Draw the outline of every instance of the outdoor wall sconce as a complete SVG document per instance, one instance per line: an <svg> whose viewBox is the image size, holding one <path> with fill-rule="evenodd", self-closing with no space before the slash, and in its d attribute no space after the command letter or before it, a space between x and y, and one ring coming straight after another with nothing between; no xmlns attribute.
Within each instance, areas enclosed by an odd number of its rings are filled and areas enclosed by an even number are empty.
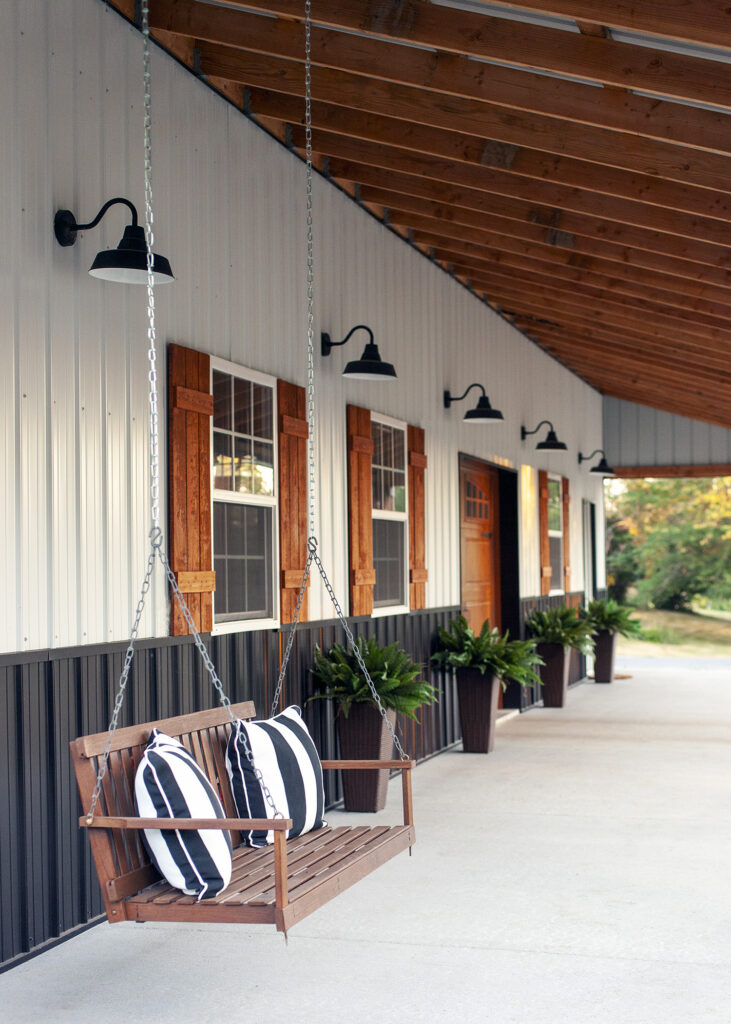
<svg viewBox="0 0 731 1024"><path fill-rule="evenodd" d="M452 396L449 390L443 391L443 400L445 409L449 409L452 403L464 400L471 390L476 387L481 389L482 393L475 408L467 410L463 417L463 422L479 423L491 421L500 421L504 419L502 412L492 408L483 386L476 382L471 384L461 396Z"/></svg>
<svg viewBox="0 0 731 1024"><path fill-rule="evenodd" d="M328 333L321 333L321 355L325 357L329 356L332 348L346 344L354 332L361 329L367 331L371 341L365 345L361 359L348 362L342 374L353 379L379 381L398 378L393 365L382 360L371 329L365 325L361 324L352 328L341 342L333 343Z"/></svg>
<svg viewBox="0 0 731 1024"><path fill-rule="evenodd" d="M545 439L536 445L536 450L547 451L563 451L567 450L567 445L558 440L552 423L547 420L542 420L534 430L527 430L523 425L521 428L521 440L524 441L526 437L536 433L540 430L542 426L547 425L549 429Z"/></svg>
<svg viewBox="0 0 731 1024"><path fill-rule="evenodd" d="M604 449L597 449L589 455L584 456L579 451L578 460L580 466L583 461L587 461L599 454L602 456L598 464L592 467L590 472L599 475L614 475L614 470L607 462Z"/></svg>
<svg viewBox="0 0 731 1024"><path fill-rule="evenodd" d="M119 204L127 206L132 214L132 223L125 227L124 234L117 249L102 251L97 254L89 271L91 276L105 280L121 283L146 285L148 280L147 263L147 248L145 230L138 222L137 209L128 199L117 197L110 200L104 204L95 218L89 224L78 224L74 215L69 210L57 210L54 220L54 233L59 244L65 247L73 245L76 241L78 231L94 228L112 205ZM153 275L155 284L161 284L174 280L169 261L163 256L153 254Z"/></svg>

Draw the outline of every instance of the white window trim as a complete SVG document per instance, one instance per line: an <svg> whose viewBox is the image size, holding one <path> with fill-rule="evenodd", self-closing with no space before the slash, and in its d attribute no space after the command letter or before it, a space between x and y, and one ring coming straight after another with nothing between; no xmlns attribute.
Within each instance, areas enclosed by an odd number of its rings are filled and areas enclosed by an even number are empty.
<svg viewBox="0 0 731 1024"><path fill-rule="evenodd" d="M404 594L408 599L409 591L409 496L408 463L408 424L404 421L379 413L371 411L371 422L377 422L395 429L401 429L404 434L405 512L372 509L371 519L378 519L404 522ZM374 606L370 617L377 618L397 614L409 613L411 609L408 604L382 605Z"/></svg>
<svg viewBox="0 0 731 1024"><path fill-rule="evenodd" d="M273 459L274 495L247 495L245 500L239 499L234 492L217 491L214 485L211 465L210 470L212 556L215 560L214 501L222 501L240 504L265 506L273 509L272 522L273 529L272 548L272 605L275 618L249 618L215 623L215 590L213 594L213 621L212 636L266 629L279 629L281 624L279 576L279 522L278 425L277 378L245 367L221 358L212 356L210 360L210 388L212 393L213 371L217 370L249 381L270 387L272 392ZM210 420L211 452L213 454L213 416Z"/></svg>
<svg viewBox="0 0 731 1024"><path fill-rule="evenodd" d="M563 506L562 479L561 475L549 472L546 479L558 482L559 486L559 494L562 524L560 530L554 530L548 529L548 534L549 540L552 537L561 539L561 579L563 583L564 550L565 540L563 526ZM564 595L566 592L562 585L559 589L549 589L549 596L555 596Z"/></svg>

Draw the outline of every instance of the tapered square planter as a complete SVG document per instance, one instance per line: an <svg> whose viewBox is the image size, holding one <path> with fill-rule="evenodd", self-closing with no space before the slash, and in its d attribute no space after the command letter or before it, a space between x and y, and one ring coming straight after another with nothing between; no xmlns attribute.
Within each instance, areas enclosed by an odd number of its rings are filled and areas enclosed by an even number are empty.
<svg viewBox="0 0 731 1024"><path fill-rule="evenodd" d="M340 742L341 758L348 760L390 760L393 756L393 740L386 724L377 708L368 704L352 704L347 719L341 712L336 718ZM344 805L345 811L376 812L385 807L389 777L389 769L342 771ZM396 729L396 710L387 709L387 715L393 729Z"/></svg>
<svg viewBox="0 0 731 1024"><path fill-rule="evenodd" d="M595 657L594 674L596 683L612 683L614 675L614 666L618 634L616 632L600 631L595 637Z"/></svg>
<svg viewBox="0 0 731 1024"><path fill-rule="evenodd" d="M493 751L500 681L494 674L484 675L475 668L461 668L456 671L460 719L464 753L487 753Z"/></svg>
<svg viewBox="0 0 731 1024"><path fill-rule="evenodd" d="M541 692L545 708L561 708L565 706L568 687L569 663L569 648L559 643L549 643L539 642L536 647L537 653L546 663L538 668L542 683Z"/></svg>

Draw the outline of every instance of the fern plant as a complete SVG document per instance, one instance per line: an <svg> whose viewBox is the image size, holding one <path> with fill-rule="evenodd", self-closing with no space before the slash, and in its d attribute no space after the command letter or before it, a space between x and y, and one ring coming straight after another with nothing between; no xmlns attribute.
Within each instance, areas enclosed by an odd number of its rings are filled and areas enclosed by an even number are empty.
<svg viewBox="0 0 731 1024"><path fill-rule="evenodd" d="M449 629L439 628L440 649L432 655L432 662L443 668L475 668L484 676L498 676L504 691L509 681L518 682L522 687L541 683L535 669L544 662L537 654L534 640L517 641L509 639L509 630L502 635L496 627L491 629L487 619L477 634L470 628L463 614L451 621Z"/></svg>
<svg viewBox="0 0 731 1024"><path fill-rule="evenodd" d="M538 642L560 644L577 650L582 654L592 656L594 647L593 640L593 629L586 618L580 617L577 609L564 605L544 610L534 610L526 621L526 627L530 636Z"/></svg>
<svg viewBox="0 0 731 1024"><path fill-rule="evenodd" d="M629 608L621 605L615 600L610 598L606 600L596 600L589 602L588 606L581 611L581 616L590 624L593 634L604 632L617 633L625 637L640 636L642 629L639 619L633 617Z"/></svg>
<svg viewBox="0 0 731 1024"><path fill-rule="evenodd" d="M382 648L374 638L357 637L355 641L376 690L384 706L416 720L415 711L422 705L436 703L438 692L432 685L421 679L422 666L415 663L395 642ZM326 654L316 645L312 673L321 691L309 699L331 699L337 702L345 718L354 704L363 703L375 705L371 692L353 650L336 643Z"/></svg>

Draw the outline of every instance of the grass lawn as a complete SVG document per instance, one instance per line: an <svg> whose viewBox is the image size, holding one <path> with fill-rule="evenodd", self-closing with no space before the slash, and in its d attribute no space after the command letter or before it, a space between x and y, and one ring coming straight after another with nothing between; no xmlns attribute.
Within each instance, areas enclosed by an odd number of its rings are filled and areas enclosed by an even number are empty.
<svg viewBox="0 0 731 1024"><path fill-rule="evenodd" d="M713 613L705 611L701 614L651 610L640 610L635 613L642 622L642 626L652 640L643 640L619 638L617 654L624 655L654 657L690 657L731 658L731 616L725 612Z"/></svg>

